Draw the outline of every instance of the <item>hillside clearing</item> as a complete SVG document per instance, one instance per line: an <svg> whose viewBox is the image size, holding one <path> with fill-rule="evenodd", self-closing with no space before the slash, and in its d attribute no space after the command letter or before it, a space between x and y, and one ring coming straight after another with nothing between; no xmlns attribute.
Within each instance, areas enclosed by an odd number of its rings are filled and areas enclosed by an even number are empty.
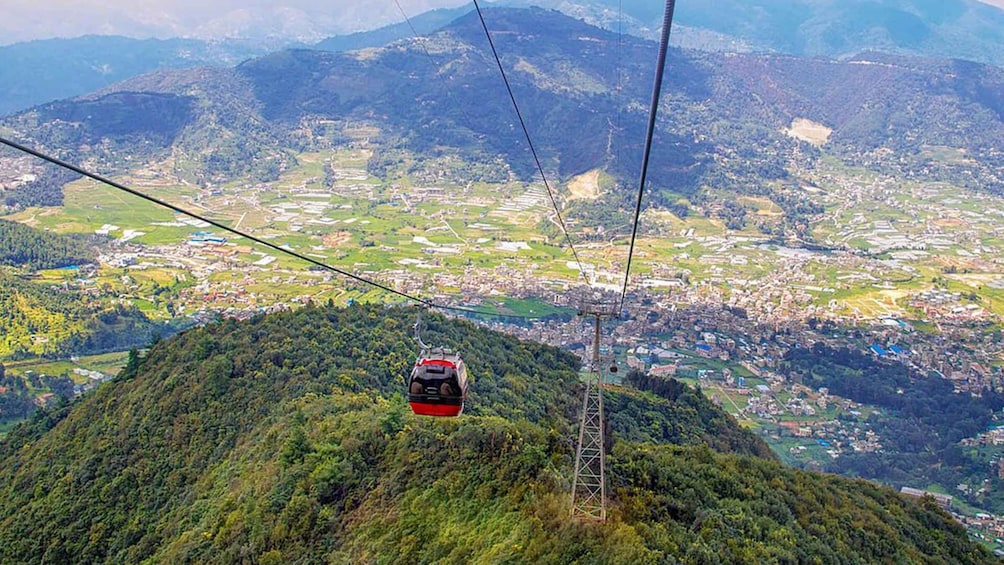
<svg viewBox="0 0 1004 565"><path fill-rule="evenodd" d="M795 118L790 128L783 130L785 134L793 138L801 140L817 146L822 146L827 142L833 130L824 125L805 118Z"/></svg>
<svg viewBox="0 0 1004 565"><path fill-rule="evenodd" d="M595 169L572 178L568 183L569 197L570 200L579 199L594 200L598 198L601 194L599 185L600 169Z"/></svg>

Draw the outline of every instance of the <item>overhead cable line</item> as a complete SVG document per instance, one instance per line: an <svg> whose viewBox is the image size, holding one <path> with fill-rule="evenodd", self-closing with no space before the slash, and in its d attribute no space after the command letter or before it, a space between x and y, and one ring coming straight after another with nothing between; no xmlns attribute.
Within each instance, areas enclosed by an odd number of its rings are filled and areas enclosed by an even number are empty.
<svg viewBox="0 0 1004 565"><path fill-rule="evenodd" d="M534 160L554 209L558 221L569 247L578 266L581 277L588 282L582 262L573 244L565 222L562 216L556 199L548 181L521 112L506 74L477 0L472 0L477 12L483 29L512 104Z"/></svg>
<svg viewBox="0 0 1004 565"><path fill-rule="evenodd" d="M421 48L432 65L433 69L438 73L438 63L431 53L409 17L403 8L399 0L393 0L399 11L404 18L407 25L410 29L417 45ZM457 103L454 97L452 88L446 87L446 95L463 116L465 123L472 123L463 103Z"/></svg>
<svg viewBox="0 0 1004 565"><path fill-rule="evenodd" d="M663 26L659 49L645 143L633 225L623 286L618 311L622 308L625 300L630 274L631 265L637 236L643 196L646 181L651 149L659 102L661 94L661 89L675 5L675 0L666 0Z"/></svg>
<svg viewBox="0 0 1004 565"><path fill-rule="evenodd" d="M504 315L467 308L437 304L431 301L402 292L380 283L343 270L302 254L241 231L201 215L133 189L122 184L1 136L0 143L17 150L34 156L49 163L74 172L178 213L206 223L228 232L248 239L258 244L309 263L347 278L376 288L430 308L472 314L528 319L530 317L515 315Z"/></svg>
<svg viewBox="0 0 1004 565"><path fill-rule="evenodd" d="M394 0L395 3L398 9L404 18L407 25L411 30L414 37L418 39L419 35L416 29L413 25L410 19L406 13L401 5L399 0Z"/></svg>

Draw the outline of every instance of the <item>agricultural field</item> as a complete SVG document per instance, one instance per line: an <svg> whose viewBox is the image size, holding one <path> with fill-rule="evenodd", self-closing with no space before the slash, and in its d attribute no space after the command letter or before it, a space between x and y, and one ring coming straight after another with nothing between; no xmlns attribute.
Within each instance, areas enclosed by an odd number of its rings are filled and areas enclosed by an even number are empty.
<svg viewBox="0 0 1004 565"><path fill-rule="evenodd" d="M541 296L584 282L616 291L623 282L630 226L585 227L573 214L565 218L581 264L576 262L558 226L548 194L540 183L463 183L430 179L429 170L410 176L407 155L380 180L366 171L373 151L358 147L297 154L297 164L272 182L193 186L173 176L174 163L152 163L118 181L335 268L372 279L409 293L464 297ZM653 207L644 212L632 267L632 284L659 293L697 287L696 297L714 296L751 311L768 311L773 318L923 318L919 297L936 288L963 297L950 307L994 319L1004 314L1004 228L999 227L1004 208L1001 198L973 194L945 184L907 182L825 158L803 175L806 194L826 210L812 221L812 238L830 250L804 248L770 239L750 226L737 231L693 208L685 218ZM307 299L346 303L371 293L337 274L88 180L67 184L63 208L25 209L11 219L62 233L104 234L109 240L98 276L88 284L122 295L152 318L168 318L201 310L252 309ZM553 187L560 202L599 200L616 187L612 177L595 169ZM785 212L767 196L738 196L736 201L755 217L777 219ZM53 282L70 277L64 273L42 273ZM447 158L442 158L444 167L461 166Z"/></svg>
<svg viewBox="0 0 1004 565"><path fill-rule="evenodd" d="M5 371L10 374L24 376L28 373L32 372L43 375L71 378L76 385L84 384L93 381L95 377L73 371L78 368L87 371L97 372L110 377L115 375L125 366L128 356L127 352L112 353L89 356L75 357L71 359L57 361L35 360L4 362Z"/></svg>

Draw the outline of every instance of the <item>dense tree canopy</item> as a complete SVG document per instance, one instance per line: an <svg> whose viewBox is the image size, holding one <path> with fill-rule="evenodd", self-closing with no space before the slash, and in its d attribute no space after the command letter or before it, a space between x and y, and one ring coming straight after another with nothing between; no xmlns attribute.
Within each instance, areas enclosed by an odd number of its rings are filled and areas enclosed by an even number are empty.
<svg viewBox="0 0 1004 565"><path fill-rule="evenodd" d="M677 435L641 434L646 443L627 441L633 434L629 420L611 424L615 443L610 457L611 519L603 525L568 521L568 493L580 383L576 358L559 350L510 338L458 321L432 316L424 340L461 350L472 370L472 394L464 416L452 420L412 416L401 393L416 348L409 338L411 310L361 306L339 309L308 306L302 310L198 328L156 344L142 360L136 355L119 377L80 401L38 414L9 435L0 448L0 562L177 563L470 562L599 563L759 563L773 561L820 563L943 561L978 564L989 557L948 517L925 502L916 503L875 485L787 469L772 459L734 453L756 453L759 443L712 405L675 382L652 393L616 392L630 410L645 412L645 425L653 429L711 426ZM721 433L734 439L713 444L721 453L701 444L704 438ZM675 409L689 414L677 421Z"/></svg>
<svg viewBox="0 0 1004 565"><path fill-rule="evenodd" d="M0 358L21 358L29 356L49 356L98 353L146 346L155 335L166 335L174 332L176 326L186 324L185 319L168 325L154 323L135 307L121 304L109 305L70 292L66 292L0 272L0 312L5 313L0 319Z"/></svg>
<svg viewBox="0 0 1004 565"><path fill-rule="evenodd" d="M44 269L91 262L95 259L93 252L82 240L53 233L40 231L19 223L0 219L0 264L6 265L21 266L31 270Z"/></svg>

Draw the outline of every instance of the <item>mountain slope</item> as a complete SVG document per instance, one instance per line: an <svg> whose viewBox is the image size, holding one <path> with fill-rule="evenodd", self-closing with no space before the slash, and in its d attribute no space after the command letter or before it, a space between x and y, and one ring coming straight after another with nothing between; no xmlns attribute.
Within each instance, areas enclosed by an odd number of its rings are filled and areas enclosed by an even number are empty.
<svg viewBox="0 0 1004 565"><path fill-rule="evenodd" d="M0 312L5 313L0 319L0 358L23 358L31 356L56 357L120 351L148 344L153 336L173 333L190 322L184 321L168 325L155 323L134 306L74 295L54 285L36 283L0 271Z"/></svg>
<svg viewBox="0 0 1004 565"><path fill-rule="evenodd" d="M677 6L675 39L685 45L732 51L736 49L840 57L871 49L925 56L961 58L1000 65L1004 62L1004 11L1000 0L710 0L703 2L683 2ZM107 33L145 37L197 37L203 39L242 38L257 45L317 42L317 38L338 34L329 45L353 45L354 41L383 36L398 39L411 32L401 21L401 14L392 5L377 10L345 3L334 9L328 4L299 2L297 6L260 4L236 7L216 4L188 5L156 15L137 7L120 6L106 14L97 7L68 19L57 6L10 7L6 20L0 23L0 36L8 38L51 36L70 37L100 29ZM492 5L513 7L533 5L558 9L567 14L613 30L621 29L655 39L662 21L662 3L643 0L503 0ZM426 34L425 21L446 10L423 14L418 10L433 6L458 6L464 3L440 2L407 5L414 27ZM470 10L470 3L455 10ZM355 30L372 30L345 35Z"/></svg>
<svg viewBox="0 0 1004 565"><path fill-rule="evenodd" d="M28 41L0 46L0 116L24 110L40 104L87 94L140 75L159 70L196 68L207 66L230 67L244 60L289 46L301 43L294 35L284 37L280 35L258 40L241 39L207 40L181 38L159 39L140 39L110 35L86 35L79 37ZM439 9L411 17L411 27L404 23L386 26L370 31L334 36L313 44L313 48L336 52L384 45L413 35L412 27L420 33L433 32L467 11L463 9Z"/></svg>
<svg viewBox="0 0 1004 565"><path fill-rule="evenodd" d="M748 3L724 0L703 6L702 14L686 8L681 9L681 21L746 39L771 49L794 54L834 56L851 55L868 50L879 50L929 56L962 58L1000 65L1004 62L1004 12L972 0L889 0L885 1L857 0L849 2L819 2L801 1L785 3L767 2ZM754 14L758 17L742 17Z"/></svg>
<svg viewBox="0 0 1004 565"><path fill-rule="evenodd" d="M385 26L377 29L330 37L311 45L312 49L338 52L383 46L395 41L412 38L415 33L422 35L431 33L445 26L455 19L470 11L470 6L456 8L432 10L409 17L409 21Z"/></svg>
<svg viewBox="0 0 1004 565"><path fill-rule="evenodd" d="M0 265L22 266L30 270L54 268L77 264L94 262L94 251L86 245L84 240L38 230L22 224L0 219Z"/></svg>
<svg viewBox="0 0 1004 565"><path fill-rule="evenodd" d="M437 420L411 416L399 391L413 354L406 320L415 313L368 306L341 310L315 307L194 330L157 344L142 361L134 356L120 377L77 403L40 415L8 436L0 450L0 562L199 562L203 563L412 562L647 562L670 560L751 563L774 559L810 562L946 560L961 563L983 563L989 556L942 512L870 484L790 470L770 459L715 452L698 444L701 432L682 437L683 447L626 442L632 422L613 424L611 520L605 525L569 522L567 496L579 383L573 357L551 348L519 341L459 322L432 317L426 340L460 348L475 378L469 408L461 419ZM713 410L708 402L679 394L669 405L653 402L646 411L667 429L683 425L674 414ZM732 448L747 453L762 450L762 443L725 416L739 441Z"/></svg>
<svg viewBox="0 0 1004 565"><path fill-rule="evenodd" d="M182 179L222 182L249 175L256 180L273 180L298 151L343 146L356 141L343 132L361 128L377 132L364 140L373 153L369 172L385 180L403 173L392 166L409 159L419 171L446 154L483 164L501 160L521 179L538 176L476 17L468 14L428 39L349 53L290 50L247 61L234 69L163 72L128 81L97 96L45 106L10 117L2 123L34 143L109 166L125 166L133 157L160 158L173 151ZM1004 136L1004 69L972 63L864 54L846 61L771 55L743 55L672 51L650 174L653 202L664 205L681 196L699 198L733 192L771 196L792 209L800 209L804 194L775 194L793 162L815 159L823 151L857 164L872 164L902 175L947 180L982 190L1004 191L998 140ZM646 121L655 43L616 35L551 11L492 9L486 16L541 161L550 178L561 181L598 167L630 186L635 180ZM784 134L796 119L808 119L834 130L821 150ZM141 112L136 131L121 131L122 118L144 107L127 108L141 91L158 112ZM924 149L930 146L949 147L969 157L952 163L932 162ZM613 195L615 205L628 196L627 191Z"/></svg>

